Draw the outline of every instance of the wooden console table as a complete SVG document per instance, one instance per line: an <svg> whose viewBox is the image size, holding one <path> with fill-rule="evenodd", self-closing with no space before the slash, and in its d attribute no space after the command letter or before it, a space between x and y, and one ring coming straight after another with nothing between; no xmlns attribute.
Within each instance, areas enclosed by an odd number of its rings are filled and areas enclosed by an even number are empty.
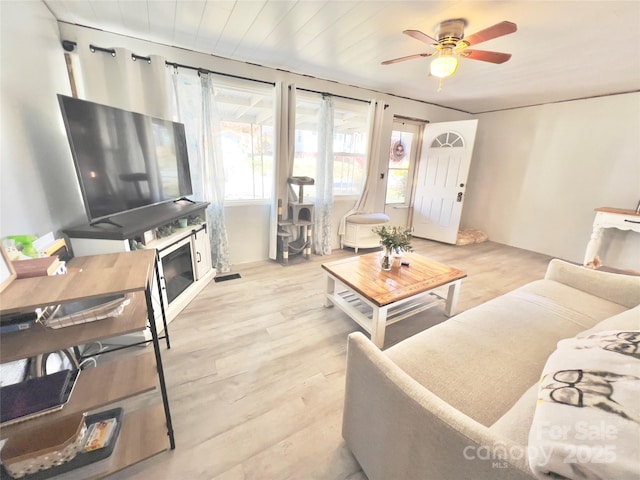
<svg viewBox="0 0 640 480"><path fill-rule="evenodd" d="M640 234L640 214L633 210L622 209L606 207L595 208L596 214L593 224L592 234L589 242L587 246L583 263L585 265L594 260L598 253L602 242L602 237L605 229L610 228L615 228L621 230L631 230Z"/></svg>

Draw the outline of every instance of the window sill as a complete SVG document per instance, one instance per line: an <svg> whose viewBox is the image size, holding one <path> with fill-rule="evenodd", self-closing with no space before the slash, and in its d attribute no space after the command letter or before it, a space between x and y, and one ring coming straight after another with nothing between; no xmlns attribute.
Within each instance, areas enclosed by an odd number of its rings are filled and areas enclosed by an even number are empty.
<svg viewBox="0 0 640 480"><path fill-rule="evenodd" d="M225 208L228 207L240 207L257 206L261 206L270 205L271 201L268 199L261 199L259 200L225 200L224 204Z"/></svg>
<svg viewBox="0 0 640 480"><path fill-rule="evenodd" d="M263 199L259 200L225 200L224 204L225 208L228 207L240 207L255 206L270 205L271 201L268 199ZM350 202L357 201L360 195L338 195L334 197L334 202ZM304 196L304 203L314 203L314 199Z"/></svg>

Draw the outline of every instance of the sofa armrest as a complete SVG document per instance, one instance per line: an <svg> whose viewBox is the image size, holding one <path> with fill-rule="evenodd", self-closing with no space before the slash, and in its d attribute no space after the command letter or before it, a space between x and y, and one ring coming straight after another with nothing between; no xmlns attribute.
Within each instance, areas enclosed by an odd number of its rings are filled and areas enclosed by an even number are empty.
<svg viewBox="0 0 640 480"><path fill-rule="evenodd" d="M599 271L576 265L555 258L549 263L545 279L552 280L624 306L628 308L632 308L640 304L640 277Z"/></svg>
<svg viewBox="0 0 640 480"><path fill-rule="evenodd" d="M454 408L418 383L395 364L359 331L350 335L348 342L345 401L342 433L346 443L370 480L387 480L392 478L415 479L531 479L532 475L523 456L517 456L523 449L506 439L499 438L487 428Z"/></svg>

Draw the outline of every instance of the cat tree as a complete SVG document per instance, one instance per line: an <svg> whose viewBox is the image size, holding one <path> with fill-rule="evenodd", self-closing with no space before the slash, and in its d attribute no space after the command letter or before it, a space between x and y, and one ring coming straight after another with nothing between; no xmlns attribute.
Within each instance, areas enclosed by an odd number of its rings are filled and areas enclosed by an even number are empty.
<svg viewBox="0 0 640 480"><path fill-rule="evenodd" d="M294 202L289 202L288 207L288 215L286 219L283 218L283 203L282 199L278 199L277 261L284 265L288 265L289 257L300 255L308 259L311 252L312 231L314 208L313 203L304 203L304 185L314 185L314 179L309 177L294 177L287 178L288 185L298 185L298 199Z"/></svg>

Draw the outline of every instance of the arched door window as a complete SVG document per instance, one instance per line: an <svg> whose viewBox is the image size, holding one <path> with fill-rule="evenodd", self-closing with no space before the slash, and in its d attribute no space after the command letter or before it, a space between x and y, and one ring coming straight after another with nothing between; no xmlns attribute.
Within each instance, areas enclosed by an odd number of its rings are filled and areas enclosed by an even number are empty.
<svg viewBox="0 0 640 480"><path fill-rule="evenodd" d="M436 137L433 141L430 147L433 148L445 148L464 147L464 140L461 136L454 132L450 131L441 134Z"/></svg>

